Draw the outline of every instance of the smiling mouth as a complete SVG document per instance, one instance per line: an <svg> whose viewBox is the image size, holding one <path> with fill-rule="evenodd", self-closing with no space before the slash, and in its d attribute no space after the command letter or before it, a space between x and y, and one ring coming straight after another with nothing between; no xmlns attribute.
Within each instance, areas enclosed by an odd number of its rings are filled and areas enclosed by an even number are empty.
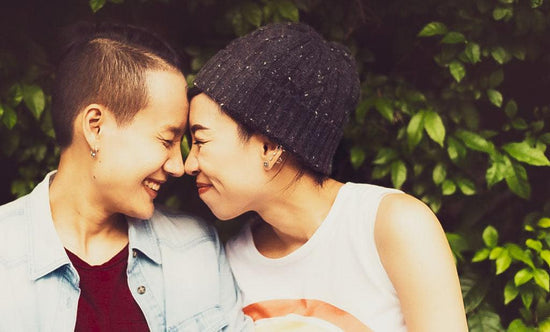
<svg viewBox="0 0 550 332"><path fill-rule="evenodd" d="M210 189L211 187L212 189L212 185L203 183L197 183L198 194L200 195L204 193Z"/></svg>
<svg viewBox="0 0 550 332"><path fill-rule="evenodd" d="M147 190L147 191L149 194L153 199L156 198L156 197L161 186L161 183L149 179L145 179L143 182L143 184Z"/></svg>

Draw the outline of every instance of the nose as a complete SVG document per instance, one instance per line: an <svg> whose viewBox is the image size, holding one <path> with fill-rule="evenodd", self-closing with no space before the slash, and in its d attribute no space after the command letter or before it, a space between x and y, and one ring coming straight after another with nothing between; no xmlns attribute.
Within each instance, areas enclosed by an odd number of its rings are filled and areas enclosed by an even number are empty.
<svg viewBox="0 0 550 332"><path fill-rule="evenodd" d="M181 152L182 151L178 148L179 149L172 149L170 156L166 161L164 165L164 170L169 174L174 177L181 177L184 173L185 169L184 168L184 164Z"/></svg>
<svg viewBox="0 0 550 332"><path fill-rule="evenodd" d="M184 166L186 174L193 176L195 176L199 174L199 164L195 154L194 147L193 147L189 153L185 161L185 166Z"/></svg>

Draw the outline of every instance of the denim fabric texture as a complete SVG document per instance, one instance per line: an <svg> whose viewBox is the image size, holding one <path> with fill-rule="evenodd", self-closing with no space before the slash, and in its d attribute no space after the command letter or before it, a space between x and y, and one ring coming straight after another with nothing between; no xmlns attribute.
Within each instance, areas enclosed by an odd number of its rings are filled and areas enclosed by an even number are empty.
<svg viewBox="0 0 550 332"><path fill-rule="evenodd" d="M129 252L127 274L130 291L144 314L151 331L238 331L252 329L251 321L242 314L240 295L225 257L224 250L213 228L189 216L168 214L157 210L150 220L128 219ZM56 172L51 172L30 194L0 207L0 285L3 289L0 296L0 331L74 331L79 295L79 276L72 265L56 232L52 219L49 201L49 178Z"/></svg>

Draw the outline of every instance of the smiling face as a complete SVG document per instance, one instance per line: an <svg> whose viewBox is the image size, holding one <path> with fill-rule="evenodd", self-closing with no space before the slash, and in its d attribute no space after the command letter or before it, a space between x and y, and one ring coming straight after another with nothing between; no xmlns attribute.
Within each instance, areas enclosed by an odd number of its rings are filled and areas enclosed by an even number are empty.
<svg viewBox="0 0 550 332"><path fill-rule="evenodd" d="M200 94L192 99L190 108L189 121L193 144L185 164L186 174L195 175L199 196L208 206L217 218L224 220L231 219L245 212L258 209L258 205L264 200L263 191L267 182L271 179L262 168L264 143L259 136L253 135L246 143L238 136L238 126L236 122L222 111L217 103L204 94Z"/></svg>
<svg viewBox="0 0 550 332"><path fill-rule="evenodd" d="M146 107L138 112L132 122L119 127L114 118L108 111L105 120L98 133L98 152L94 162L93 174L94 184L97 188L97 198L107 213L119 213L138 218L145 219L150 218L154 210L153 201L161 185L170 176L180 177L184 172L180 144L187 120L188 104L186 93L187 86L185 79L181 73L174 71L151 71L147 73L148 103Z"/></svg>

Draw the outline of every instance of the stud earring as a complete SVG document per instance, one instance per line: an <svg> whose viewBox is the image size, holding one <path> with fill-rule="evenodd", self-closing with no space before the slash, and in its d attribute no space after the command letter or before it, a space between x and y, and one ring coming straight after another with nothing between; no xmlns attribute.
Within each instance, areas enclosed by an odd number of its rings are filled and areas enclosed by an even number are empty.
<svg viewBox="0 0 550 332"><path fill-rule="evenodd" d="M263 164L264 168L268 168L269 164L268 161L264 161Z"/></svg>
<svg viewBox="0 0 550 332"><path fill-rule="evenodd" d="M96 151L92 150L90 152L92 158L95 158L96 156Z"/></svg>

